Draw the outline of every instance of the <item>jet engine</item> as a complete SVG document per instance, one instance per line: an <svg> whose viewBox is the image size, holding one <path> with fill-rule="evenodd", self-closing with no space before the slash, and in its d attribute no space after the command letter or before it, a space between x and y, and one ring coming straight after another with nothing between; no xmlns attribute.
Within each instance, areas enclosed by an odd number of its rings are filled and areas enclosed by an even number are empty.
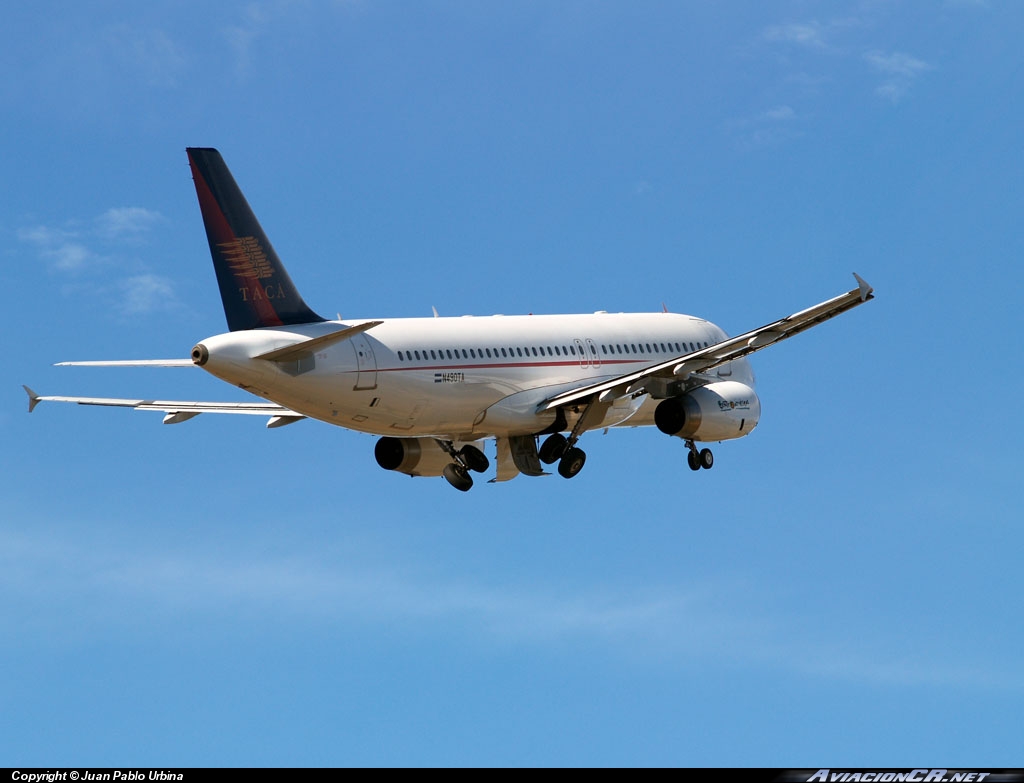
<svg viewBox="0 0 1024 783"><path fill-rule="evenodd" d="M412 476L442 476L445 467L453 462L453 458L432 438L399 438L384 436L377 441L374 452L377 463L384 469L397 471ZM483 440L470 442L456 442L452 445L457 451L467 445L472 445L482 452L485 445Z"/></svg>
<svg viewBox="0 0 1024 783"><path fill-rule="evenodd" d="M728 440L746 435L757 425L760 415L760 405L758 397L751 387L735 381L721 381L694 389L682 395L665 399L655 409L655 424L663 433L685 439L706 442Z"/></svg>

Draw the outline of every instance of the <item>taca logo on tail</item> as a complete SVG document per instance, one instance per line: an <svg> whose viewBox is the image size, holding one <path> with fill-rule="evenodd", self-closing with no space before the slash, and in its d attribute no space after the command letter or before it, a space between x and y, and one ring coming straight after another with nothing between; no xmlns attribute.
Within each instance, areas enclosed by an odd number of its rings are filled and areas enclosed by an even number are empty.
<svg viewBox="0 0 1024 783"><path fill-rule="evenodd" d="M229 329L235 331L264 327L323 322L323 318L309 308L296 289L219 152L210 148L188 148L187 152L222 298Z"/></svg>

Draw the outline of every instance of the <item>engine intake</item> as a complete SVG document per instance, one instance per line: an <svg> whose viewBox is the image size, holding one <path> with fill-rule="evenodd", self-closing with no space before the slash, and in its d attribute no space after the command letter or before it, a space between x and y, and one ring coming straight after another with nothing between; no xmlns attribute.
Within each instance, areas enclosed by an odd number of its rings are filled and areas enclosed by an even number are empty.
<svg viewBox="0 0 1024 783"><path fill-rule="evenodd" d="M663 400L654 411L655 423L659 430L668 435L705 442L726 440L740 437L747 434L756 427L760 416L760 405L758 397L751 387L735 381L724 381L697 388L685 394Z"/></svg>
<svg viewBox="0 0 1024 783"><path fill-rule="evenodd" d="M384 436L377 441L374 451L376 461L382 468L399 472L412 476L441 476L445 467L453 462L452 457L432 438L399 438ZM485 445L483 441L475 441L470 443L482 451ZM458 451L466 442L455 442L454 446Z"/></svg>

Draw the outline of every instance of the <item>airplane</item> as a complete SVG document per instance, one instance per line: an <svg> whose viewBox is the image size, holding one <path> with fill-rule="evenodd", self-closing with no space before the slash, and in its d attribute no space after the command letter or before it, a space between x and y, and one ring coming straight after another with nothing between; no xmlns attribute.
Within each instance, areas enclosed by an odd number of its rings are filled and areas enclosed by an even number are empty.
<svg viewBox="0 0 1024 783"><path fill-rule="evenodd" d="M262 402L204 402L38 395L26 385L30 413L43 400L164 412L164 424L180 423L205 413L265 416L270 429L308 418L378 436L373 455L382 468L413 476L441 476L463 493L473 487L473 474L491 470L484 445L495 441L496 467L493 482L548 474L544 467L557 464L558 474L571 479L583 469L587 454L577 445L586 432L617 427L656 426L662 433L683 439L692 471L713 468L713 452L697 445L746 437L758 426L761 409L748 356L871 300L874 289L855 273L856 289L734 337L703 318L666 312L470 317L399 318L328 320L313 311L298 292L218 150L210 148L186 148L229 330L195 344L188 359L59 362L58 366L141 367L197 367L260 398Z"/></svg>

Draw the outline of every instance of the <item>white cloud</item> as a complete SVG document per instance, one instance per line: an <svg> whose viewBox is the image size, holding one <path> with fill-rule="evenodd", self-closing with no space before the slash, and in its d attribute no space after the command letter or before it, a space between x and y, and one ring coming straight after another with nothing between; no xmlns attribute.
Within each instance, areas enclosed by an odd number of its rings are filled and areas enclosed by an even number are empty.
<svg viewBox="0 0 1024 783"><path fill-rule="evenodd" d="M85 223L68 221L65 228L38 225L20 229L17 233L18 240L35 248L39 258L55 272L71 272L75 275L62 278L62 292L69 297L78 297L88 290L90 299L107 302L114 300L116 311L131 316L180 306L171 279L146 271L145 265L125 253L125 247L139 242L165 218L158 212L141 207L114 207Z"/></svg>
<svg viewBox="0 0 1024 783"><path fill-rule="evenodd" d="M935 66L901 51L887 52L852 42L851 37L859 31L869 31L873 29L871 14L865 16L828 19L823 23L815 20L774 25L764 28L761 34L762 39L771 43L787 45L805 51L805 59L818 68L831 67L846 63L859 55L882 79L875 89L876 94L895 104L900 102L920 77ZM804 69L786 79L816 86L829 80L820 76L808 77ZM783 58L787 65L799 59L795 53Z"/></svg>
<svg viewBox="0 0 1024 783"><path fill-rule="evenodd" d="M140 314L175 306L177 303L172 282L167 278L152 274L143 274L129 277L119 282L120 304L123 312L130 315Z"/></svg>
<svg viewBox="0 0 1024 783"><path fill-rule="evenodd" d="M762 34L765 40L776 42L789 43L812 48L825 48L826 44L824 38L822 27L817 21L802 23L793 23L781 25L774 25L765 29Z"/></svg>
<svg viewBox="0 0 1024 783"><path fill-rule="evenodd" d="M1022 676L981 657L931 644L933 639L908 636L895 648L890 641L904 629L873 627L861 637L854 623L839 638L816 625L808 631L797 618L772 609L764 589L732 580L685 585L650 585L633 589L529 583L492 585L476 580L451 580L409 563L376 565L358 552L267 556L237 549L215 557L68 537L0 532L0 601L11 621L37 634L64 635L68 622L82 627L77 635L106 634L121 627L137 630L140 621L160 626L168 616L209 620L222 615L265 623L352 627L353 622L392 629L398 621L407 633L446 631L515 647L578 643L645 661L655 656L685 666L693 661L726 660L732 665L776 668L829 679L910 687L922 685L973 688L1024 689Z"/></svg>
<svg viewBox="0 0 1024 783"><path fill-rule="evenodd" d="M259 3L249 3L245 9L239 24L227 27L224 32L227 40L235 55L235 69L241 75L247 71L251 60L251 51L255 42L273 20L275 16L281 14L286 8L288 4L263 2Z"/></svg>
<svg viewBox="0 0 1024 783"><path fill-rule="evenodd" d="M156 225L163 220L163 216L158 212L140 207L116 207L108 210L86 224L69 221L64 228L40 225L23 228L16 232L19 240L36 248L40 258L57 270L79 272L93 269L110 260L110 253L102 253L91 247L98 245L113 253L112 243L139 240Z"/></svg>
<svg viewBox="0 0 1024 783"><path fill-rule="evenodd" d="M896 52L886 54L876 50L865 53L865 59L874 67L881 72L898 76L913 78L930 68L927 63L904 53Z"/></svg>
<svg viewBox="0 0 1024 783"><path fill-rule="evenodd" d="M934 67L926 62L902 52L885 53L878 50L872 50L864 53L864 59L874 70L883 75L884 79L876 89L877 94L897 104L921 75Z"/></svg>
<svg viewBox="0 0 1024 783"><path fill-rule="evenodd" d="M17 231L18 239L36 247L40 257L56 269L62 271L80 271L99 258L96 254L79 241L77 232L41 226L30 227Z"/></svg>
<svg viewBox="0 0 1024 783"><path fill-rule="evenodd" d="M103 236L109 238L127 237L134 238L150 230L154 225L163 220L163 216L158 212L140 207L117 207L108 210L96 219L98 231Z"/></svg>
<svg viewBox="0 0 1024 783"><path fill-rule="evenodd" d="M55 267L62 270L72 270L82 268L96 256L82 245L76 243L68 242L45 252L54 260Z"/></svg>
<svg viewBox="0 0 1024 783"><path fill-rule="evenodd" d="M119 24L108 29L104 36L106 40L102 48L104 55L112 60L119 73L129 73L135 79L151 87L168 88L176 87L188 64L188 59L182 48L160 29L138 29L125 24Z"/></svg>
<svg viewBox="0 0 1024 783"><path fill-rule="evenodd" d="M773 121L788 121L796 118L796 114L792 107L785 105L780 105L768 110L762 114L762 119Z"/></svg>
<svg viewBox="0 0 1024 783"><path fill-rule="evenodd" d="M740 146L746 149L752 149L777 145L801 136L802 132L798 126L799 115L790 105L777 105L754 116L734 121L729 124L732 130L737 133Z"/></svg>

